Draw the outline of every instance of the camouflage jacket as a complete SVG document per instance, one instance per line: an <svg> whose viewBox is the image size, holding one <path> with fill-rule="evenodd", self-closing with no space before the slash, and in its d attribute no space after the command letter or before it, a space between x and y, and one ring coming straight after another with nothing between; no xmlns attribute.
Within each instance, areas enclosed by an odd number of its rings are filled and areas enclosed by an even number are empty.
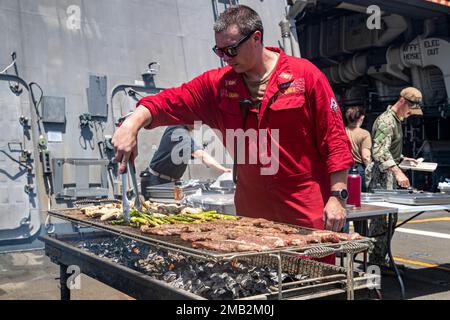
<svg viewBox="0 0 450 320"><path fill-rule="evenodd" d="M403 135L401 121L398 117L395 112L391 110L391 106L389 106L386 111L379 116L375 121L372 130L372 136L373 140L372 149L372 154L375 164L379 165L379 170L384 171L400 162L402 155Z"/></svg>

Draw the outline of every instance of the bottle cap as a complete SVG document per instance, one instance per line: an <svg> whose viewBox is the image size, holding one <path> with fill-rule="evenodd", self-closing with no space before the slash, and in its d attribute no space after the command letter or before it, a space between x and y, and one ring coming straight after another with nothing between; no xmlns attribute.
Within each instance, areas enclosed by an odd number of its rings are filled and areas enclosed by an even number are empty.
<svg viewBox="0 0 450 320"><path fill-rule="evenodd" d="M353 166L350 170L350 172L348 173L355 174L359 174L359 172L356 167L357 166Z"/></svg>

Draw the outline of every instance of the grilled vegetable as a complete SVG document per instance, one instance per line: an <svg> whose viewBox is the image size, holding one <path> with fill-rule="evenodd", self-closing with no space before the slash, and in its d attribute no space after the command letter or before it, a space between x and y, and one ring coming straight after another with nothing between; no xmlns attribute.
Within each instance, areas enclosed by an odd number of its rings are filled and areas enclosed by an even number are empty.
<svg viewBox="0 0 450 320"><path fill-rule="evenodd" d="M201 211L201 209L193 208L188 208L181 213L177 214L168 214L168 215L159 213L141 212L136 209L132 209L130 213L130 225L135 227L139 227L142 225L147 225L153 227L166 224L194 224L200 223L221 220L226 220L230 219L237 220L241 218L229 215L219 214L216 210L208 211Z"/></svg>
<svg viewBox="0 0 450 320"><path fill-rule="evenodd" d="M201 213L202 211L202 209L198 208L187 207L183 209L182 209L180 213L183 214L192 214Z"/></svg>
<svg viewBox="0 0 450 320"><path fill-rule="evenodd" d="M130 222L137 225L137 226L144 225L148 225L150 224L148 220L144 218L140 217L135 217L137 216L130 218Z"/></svg>

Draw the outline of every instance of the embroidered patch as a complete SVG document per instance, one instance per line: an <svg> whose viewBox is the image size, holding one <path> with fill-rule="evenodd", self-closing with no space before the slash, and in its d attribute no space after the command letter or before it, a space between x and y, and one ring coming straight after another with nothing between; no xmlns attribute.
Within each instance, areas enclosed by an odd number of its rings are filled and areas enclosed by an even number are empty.
<svg viewBox="0 0 450 320"><path fill-rule="evenodd" d="M305 91L305 82L304 78L299 78L294 80L291 86L292 87L298 90L302 93L306 92Z"/></svg>
<svg viewBox="0 0 450 320"><path fill-rule="evenodd" d="M293 75L288 73L283 72L283 74L282 72L279 76L279 81L282 82L280 81L284 81L288 80L288 81L292 79Z"/></svg>
<svg viewBox="0 0 450 320"><path fill-rule="evenodd" d="M289 95L293 94L298 93L298 90L296 88L290 87L286 89L283 93L285 95Z"/></svg>
<svg viewBox="0 0 450 320"><path fill-rule="evenodd" d="M339 106L334 97L331 98L330 109L334 112L339 109Z"/></svg>
<svg viewBox="0 0 450 320"><path fill-rule="evenodd" d="M239 98L239 94L235 92L228 91L227 89L220 89L220 97L223 98Z"/></svg>
<svg viewBox="0 0 450 320"><path fill-rule="evenodd" d="M282 83L279 85L279 89L281 93L285 95L296 94L303 94L305 91L305 83L304 78L299 78L293 80L289 82Z"/></svg>
<svg viewBox="0 0 450 320"><path fill-rule="evenodd" d="M292 83L292 81L288 82L282 83L279 85L279 89L282 90L284 90L288 88L289 88L289 87Z"/></svg>

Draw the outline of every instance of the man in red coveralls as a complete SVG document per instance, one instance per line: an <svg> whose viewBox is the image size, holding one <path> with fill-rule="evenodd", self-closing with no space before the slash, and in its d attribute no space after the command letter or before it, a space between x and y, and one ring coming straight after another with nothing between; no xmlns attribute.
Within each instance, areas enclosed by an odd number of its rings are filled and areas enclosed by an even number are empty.
<svg viewBox="0 0 450 320"><path fill-rule="evenodd" d="M237 164L237 183L235 199L237 213L243 216L256 217L313 228L340 231L345 223L345 212L347 170L353 165L349 141L345 132L340 110L326 77L309 61L288 56L279 49L263 46L263 27L259 15L249 7L238 5L227 9L220 16L214 26L216 44L212 50L227 63L226 67L208 71L177 88L168 89L156 95L146 97L139 101L135 111L114 134L113 143L116 149L116 160L121 162L119 172L125 171L126 163L137 155L137 132L143 127L147 129L165 125L188 124L200 121L218 130L225 136L228 129L254 130L259 138L264 134L267 139L267 144L278 149L266 151L276 156L277 172L270 174L261 174L268 165L262 162ZM245 147L246 152L262 152L253 147L254 142L246 140ZM230 152L234 154L233 146L225 145Z"/></svg>

